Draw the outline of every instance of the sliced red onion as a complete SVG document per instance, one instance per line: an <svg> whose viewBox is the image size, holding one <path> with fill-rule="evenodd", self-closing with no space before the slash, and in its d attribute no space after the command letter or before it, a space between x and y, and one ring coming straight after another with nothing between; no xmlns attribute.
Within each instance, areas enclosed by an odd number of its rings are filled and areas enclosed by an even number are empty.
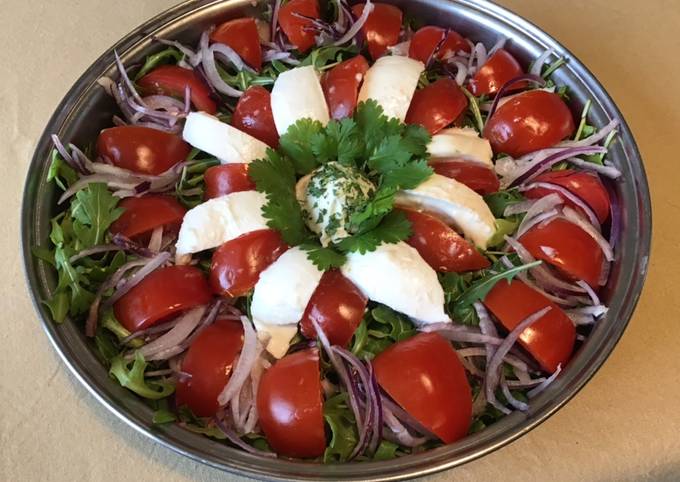
<svg viewBox="0 0 680 482"><path fill-rule="evenodd" d="M99 245L88 249L82 250L69 258L69 263L74 263L79 260L86 257L107 252L115 251L119 251L122 249L118 246L113 244L105 244L103 245Z"/></svg>
<svg viewBox="0 0 680 482"><path fill-rule="evenodd" d="M368 17L373 10L374 6L371 2L371 0L366 0L362 13L353 25L347 31L340 39L333 43L333 45L338 46L343 45L348 42L352 40L358 34L365 23L367 21Z"/></svg>
<svg viewBox="0 0 680 482"><path fill-rule="evenodd" d="M120 233L116 233L112 238L112 243L122 249L130 252L138 256L142 257L149 258L153 257L155 253L152 252L146 248L136 243Z"/></svg>
<svg viewBox="0 0 680 482"><path fill-rule="evenodd" d="M583 288L590 298L592 303L592 305L599 305L601 304L600 300L598 296L589 284L582 280L580 280L576 282L576 283Z"/></svg>
<svg viewBox="0 0 680 482"><path fill-rule="evenodd" d="M622 174L620 170L612 166L605 166L597 164L593 162L586 161L578 158L570 158L566 160L572 164L576 166L587 170L591 170L608 178L615 179L621 178Z"/></svg>
<svg viewBox="0 0 680 482"><path fill-rule="evenodd" d="M171 40L162 39L157 37L153 37L153 41L154 40L164 45L175 47L177 49L186 57L190 65L197 66L201 61L201 57L200 52L196 52L190 48L177 41Z"/></svg>
<svg viewBox="0 0 680 482"><path fill-rule="evenodd" d="M258 393L260 380L262 375L266 368L264 361L265 360L259 359L251 372L250 378L251 382L251 399L256 402ZM253 432L257 424L259 417L257 406L257 403L252 403L252 406L245 423L244 428L244 433L249 433Z"/></svg>
<svg viewBox="0 0 680 482"><path fill-rule="evenodd" d="M244 93L233 88L222 79L217 69L215 57L215 49L209 45L209 40L210 30L205 30L202 35L200 42L200 46L202 58L202 65L206 79L211 86L219 92L228 96L238 98ZM240 58L231 48L221 43L219 51L223 57L227 58L231 61L237 57L239 62L243 63Z"/></svg>
<svg viewBox="0 0 680 482"><path fill-rule="evenodd" d="M243 441L224 421L217 417L214 420L218 428L222 431L229 441L246 452L268 458L275 458L278 456L274 453L257 449Z"/></svg>
<svg viewBox="0 0 680 482"><path fill-rule="evenodd" d="M145 261L145 265L131 276L120 286L116 290L112 296L106 300L105 306L111 306L118 300L143 280L145 277L170 260L171 256L169 252L162 252L152 258Z"/></svg>
<svg viewBox="0 0 680 482"><path fill-rule="evenodd" d="M548 306L527 317L516 326L508 335L498 347L489 364L487 370L487 377L485 381L485 395L489 403L504 413L510 413L508 409L497 402L495 395L495 391L499 383L501 374L500 369L505 357L523 332L527 328L540 319L553 308Z"/></svg>
<svg viewBox="0 0 680 482"><path fill-rule="evenodd" d="M509 388L513 388L522 389L534 387L540 384L546 380L544 376L539 378L533 379L533 378L525 380L506 380L506 383Z"/></svg>
<svg viewBox="0 0 680 482"><path fill-rule="evenodd" d="M389 429L383 432L383 437L403 446L412 448L420 446L427 442L427 438L423 437L415 437L409 433L407 429L400 422L389 409L383 407L384 420Z"/></svg>
<svg viewBox="0 0 680 482"><path fill-rule="evenodd" d="M157 325L155 325L147 329L139 330L120 340L120 344L124 345L135 339L142 337L146 337L149 335L166 332L173 328L181 318L177 317L170 321Z"/></svg>
<svg viewBox="0 0 680 482"><path fill-rule="evenodd" d="M558 215L558 211L555 209L551 209L551 210L530 218L526 216L519 227L516 235L520 237L532 228L539 224L543 223L546 224Z"/></svg>
<svg viewBox="0 0 680 482"><path fill-rule="evenodd" d="M385 394L381 392L381 404L384 410L389 410L394 417L409 431L428 440L437 438L433 433L426 428L412 416Z"/></svg>
<svg viewBox="0 0 680 482"><path fill-rule="evenodd" d="M508 81L501 87L495 97L488 114L487 121L491 118L497 109L500 101L507 91L515 85L521 82L531 82L535 83L540 87L545 86L545 80L540 76L529 73L530 74L523 74Z"/></svg>
<svg viewBox="0 0 680 482"><path fill-rule="evenodd" d="M531 223L533 226L532 220L540 215L555 211L555 215L557 213L554 208L563 204L563 200L557 193L552 193L532 202L526 212L527 213L518 227L518 237L529 229L527 226ZM506 215L512 205L506 211ZM511 209L510 212L514 212Z"/></svg>
<svg viewBox="0 0 680 482"><path fill-rule="evenodd" d="M192 334L183 342L178 346L182 351L186 350L201 333L216 320L218 314L223 300L218 299L209 306L199 324Z"/></svg>
<svg viewBox="0 0 680 482"><path fill-rule="evenodd" d="M370 403L373 405L374 421L371 438L369 441L367 449L369 454L373 455L379 446L382 434L382 429L384 422L384 412L381 397L381 393L373 367L371 363L367 362L370 385L370 389L366 391L368 395L370 392Z"/></svg>
<svg viewBox="0 0 680 482"><path fill-rule="evenodd" d="M52 134L51 139L55 147L66 163L80 174L90 174L86 167L77 157L68 152L61 142L59 138L56 134ZM76 146L71 145L72 148Z"/></svg>
<svg viewBox="0 0 680 482"><path fill-rule="evenodd" d="M172 369L168 368L169 369L164 369L152 371L145 372L144 375L145 378L164 377L174 375L174 371Z"/></svg>
<svg viewBox="0 0 680 482"><path fill-rule="evenodd" d="M234 396L240 392L242 386L248 377L253 367L257 360L257 352L258 344L257 335L251 323L246 316L242 316L241 320L244 332L244 338L243 347L237 362L228 382L218 397L218 402L220 406L224 406L228 404Z"/></svg>
<svg viewBox="0 0 680 482"><path fill-rule="evenodd" d="M473 74L486 63L487 59L487 52L485 47L481 42L473 45L471 54L470 55L468 63L468 71Z"/></svg>
<svg viewBox="0 0 680 482"><path fill-rule="evenodd" d="M569 296L562 297L551 294L541 288L524 273L518 273L517 277L524 283L558 305L571 307L576 305L583 301L579 297ZM516 266L505 256L501 258L501 262L508 268L512 268Z"/></svg>
<svg viewBox="0 0 680 482"><path fill-rule="evenodd" d="M594 226L586 221L581 215L571 208L566 205L563 209L563 213L566 218L583 229L585 231L595 240L602 250L606 260L611 262L614 258L613 250L610 244Z"/></svg>
<svg viewBox="0 0 680 482"><path fill-rule="evenodd" d="M503 178L500 182L505 186L513 186L528 182L540 174L546 171L556 164L574 156L599 154L607 152L606 148L596 146L591 147L575 147L569 148L550 154L538 155L518 172L509 178Z"/></svg>
<svg viewBox="0 0 680 482"><path fill-rule="evenodd" d="M503 216L506 217L512 216L517 214L526 213L537 201L533 199L529 199L508 205L503 212Z"/></svg>
<svg viewBox="0 0 680 482"><path fill-rule="evenodd" d="M549 48L540 55L534 62L530 70L529 69L529 74L537 76L541 75L542 68L545 63L550 56L555 53L553 48Z"/></svg>
<svg viewBox="0 0 680 482"><path fill-rule="evenodd" d="M134 99L143 106L144 102L134 86L134 85L129 77L117 51L114 48L114 58L122 80L124 83L133 99Z"/></svg>
<svg viewBox="0 0 680 482"><path fill-rule="evenodd" d="M203 317L207 307L203 305L189 310L180 316L174 327L159 337L141 347L138 351L143 355L146 360L163 360L169 358L168 353L174 353L179 345L186 340L198 325ZM126 357L132 359L136 355L132 353Z"/></svg>
<svg viewBox="0 0 680 482"><path fill-rule="evenodd" d="M268 50L264 53L263 60L266 62L270 62L274 60L282 60L291 58L292 53L283 51L273 50Z"/></svg>
<svg viewBox="0 0 680 482"><path fill-rule="evenodd" d="M500 384L502 393L510 405L517 410L524 412L527 412L529 409L529 405L515 398L511 392L504 375L501 372Z"/></svg>
<svg viewBox="0 0 680 482"><path fill-rule="evenodd" d="M488 52L488 56L490 57L494 54L499 50L505 47L505 43L506 44L508 39L504 37L500 37Z"/></svg>
<svg viewBox="0 0 680 482"><path fill-rule="evenodd" d="M389 51L391 55L402 56L407 56L410 48L411 40L407 41L403 41L393 46L388 47L388 51Z"/></svg>
<svg viewBox="0 0 680 482"><path fill-rule="evenodd" d="M163 226L157 226L152 232L148 246L149 251L154 253L158 253L161 249L161 245L163 237Z"/></svg>
<svg viewBox="0 0 680 482"><path fill-rule="evenodd" d="M521 193L532 189L539 188L546 189L557 192L580 208L586 215L593 226L599 229L600 224L598 219L592 208L580 197L576 195L569 190L559 185L548 182L536 182L520 187Z"/></svg>
<svg viewBox="0 0 680 482"><path fill-rule="evenodd" d="M546 379L539 385L527 393L527 398L532 398L538 395L546 389L557 377L561 373L563 365L559 364L555 372L551 376Z"/></svg>
<svg viewBox="0 0 680 482"><path fill-rule="evenodd" d="M432 324L427 324L420 328L420 331L425 332L435 332L441 335L448 340L456 342L473 343L499 345L502 343L503 339L492 336L484 335L480 332L476 331L471 327L459 325L455 325L450 323L434 323Z"/></svg>
<svg viewBox="0 0 680 482"><path fill-rule="evenodd" d="M558 147L570 148L592 146L603 140L613 132L619 126L619 120L614 119L601 129L599 131L588 137L577 141L571 140L561 142Z"/></svg>
<svg viewBox="0 0 680 482"><path fill-rule="evenodd" d="M275 0L272 16L271 27L271 33L270 38L271 36L272 41L276 41L277 34L278 22L279 13L282 2L282 0Z"/></svg>

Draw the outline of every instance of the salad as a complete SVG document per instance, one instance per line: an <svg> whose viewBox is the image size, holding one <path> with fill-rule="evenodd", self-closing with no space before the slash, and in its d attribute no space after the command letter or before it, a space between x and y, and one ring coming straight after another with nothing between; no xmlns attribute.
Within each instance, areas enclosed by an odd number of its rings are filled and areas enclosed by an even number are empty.
<svg viewBox="0 0 680 482"><path fill-rule="evenodd" d="M174 423L261 456L309 459L324 463L389 459L452 443L514 411L527 412L534 398L558 377L583 339L608 310L597 294L607 282L619 228L619 210L613 184L622 174L605 158L616 133L617 121L598 129L588 123L589 102L576 119L569 107L569 91L550 78L566 61L549 50L525 67L506 48L513 39L500 39L490 49L448 28L423 24L389 4L368 1L350 6L343 0L279 0L261 4L259 18L229 19L202 32L197 46L157 37L158 49L140 64L125 67L116 52L117 75L99 82L119 107L111 125L88 145L64 144L55 134L48 179L59 187L61 212L51 220L49 246L36 246L33 254L56 269L57 284L46 304L55 322L79 322L113 379L149 403L156 425Z"/></svg>

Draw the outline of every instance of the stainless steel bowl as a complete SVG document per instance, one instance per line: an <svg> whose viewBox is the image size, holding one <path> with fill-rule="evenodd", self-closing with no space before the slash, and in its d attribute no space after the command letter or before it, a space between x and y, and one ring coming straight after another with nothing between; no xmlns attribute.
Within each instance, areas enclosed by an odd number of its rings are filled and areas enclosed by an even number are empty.
<svg viewBox="0 0 680 482"><path fill-rule="evenodd" d="M69 322L57 327L40 301L47 298L55 286L55 276L51 269L31 255L31 246L48 244L49 218L56 214L55 188L45 182L51 145L49 135L56 132L64 139L80 144L90 143L101 129L109 125L114 105L96 84L98 77L114 74L113 48L117 49L126 63L135 62L158 47L151 42L152 35L194 42L203 28L227 18L254 13L250 0L193 0L180 4L143 24L102 55L78 80L55 111L39 141L29 169L24 192L22 218L22 244L26 275L35 306L47 335L69 369L98 400L122 420L143 434L183 455L221 469L253 477L284 480L297 479L395 480L415 477L451 468L487 454L525 434L558 410L586 384L610 354L626 327L639 297L647 270L651 233L651 206L646 176L635 141L625 121L621 126L619 139L610 151L610 159L623 171L625 182L617 187L623 213L623 230L610 282L603 296L611 308L605 319L599 322L559 379L531 404L528 414L514 413L482 432L448 446L391 461L327 466L308 463L259 458L173 426L156 427L151 424L152 412L140 399L110 379L79 327ZM392 0L400 7L430 23L449 26L477 41L492 45L500 35L510 38L509 49L526 64L549 47L570 60L555 75L558 82L570 86L573 110L576 114L587 99L592 99L591 120L601 127L613 118L622 119L620 111L590 71L559 43L531 23L492 3L482 0Z"/></svg>

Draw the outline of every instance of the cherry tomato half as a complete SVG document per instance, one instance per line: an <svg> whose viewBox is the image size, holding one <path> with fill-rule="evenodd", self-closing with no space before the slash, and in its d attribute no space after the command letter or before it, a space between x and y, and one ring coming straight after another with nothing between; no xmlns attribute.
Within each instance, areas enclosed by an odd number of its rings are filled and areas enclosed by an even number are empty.
<svg viewBox="0 0 680 482"><path fill-rule="evenodd" d="M210 40L213 42L226 44L230 47L251 67L259 71L262 65L262 52L258 30L256 22L254 18L240 18L227 21L221 24L214 30L210 36Z"/></svg>
<svg viewBox="0 0 680 482"><path fill-rule="evenodd" d="M361 30L367 42L369 53L374 61L386 53L388 47L396 45L398 43L402 25L403 15L401 10L393 5L373 2L373 8ZM365 3L360 3L352 6L352 13L358 18L363 12Z"/></svg>
<svg viewBox="0 0 680 482"><path fill-rule="evenodd" d="M540 293L518 280L514 280L509 283L501 281L496 284L483 301L484 305L488 308L507 330L511 330L528 317L547 306L552 308L544 316L522 332L519 341L539 363L543 369L551 373L555 371L561 363L563 367L572 355L575 338L575 329L573 324L564 312L557 306Z"/></svg>
<svg viewBox="0 0 680 482"><path fill-rule="evenodd" d="M593 287L597 287L604 261L602 250L594 239L579 226L565 219L558 218L545 223L540 223L530 229L518 239L534 257L551 264L571 278L584 281Z"/></svg>
<svg viewBox="0 0 680 482"><path fill-rule="evenodd" d="M229 380L237 357L243 346L243 328L240 322L219 319L203 330L191 344L182 362L182 371L191 376L179 378L176 387L176 407L188 406L195 415L203 417L213 416L219 409L217 398Z"/></svg>
<svg viewBox="0 0 680 482"><path fill-rule="evenodd" d="M174 229L180 225L186 212L185 208L172 196L149 194L138 198L133 197L124 199L118 205L124 209L123 213L110 227L111 233L115 234L119 233L129 238L148 233L158 227L163 226Z"/></svg>
<svg viewBox="0 0 680 482"><path fill-rule="evenodd" d="M242 296L254 287L257 282L262 271L275 261L284 252L288 249L277 231L270 229L265 229L247 233L225 243L215 250L213 254L210 275L210 283L214 292L233 297Z"/></svg>
<svg viewBox="0 0 680 482"><path fill-rule="evenodd" d="M447 272L460 272L483 269L490 265L489 261L475 249L473 245L467 241L446 224L435 217L421 212L405 209L401 209L411 223L412 235L406 242L416 249L424 260L436 271Z"/></svg>
<svg viewBox="0 0 680 482"><path fill-rule="evenodd" d="M238 129L264 142L273 148L278 147L279 141L279 135L275 125L271 108L271 97L269 91L260 86L250 86L239 99L232 117L232 125Z"/></svg>
<svg viewBox="0 0 680 482"><path fill-rule="evenodd" d="M311 339L316 338L317 334L311 320L316 320L331 344L345 346L349 343L356 329L363 318L367 303L367 299L357 287L337 270L331 270L324 273L306 308L300 323L301 330L304 336Z"/></svg>
<svg viewBox="0 0 680 482"><path fill-rule="evenodd" d="M315 45L315 37L316 33L312 30L308 30L312 25L312 21L308 19L297 17L296 14L316 19L320 18L319 4L317 0L290 0L280 8L278 20L279 24L291 43L303 54Z"/></svg>
<svg viewBox="0 0 680 482"><path fill-rule="evenodd" d="M497 153L502 152L514 157L518 157L531 152L553 146L562 140L572 135L575 129L573 117L569 109L562 99L557 94L540 90L534 90L514 96L496 110L485 126L483 134L491 143L493 150Z"/></svg>
<svg viewBox="0 0 680 482"><path fill-rule="evenodd" d="M114 313L116 317L125 328L132 332L147 328L157 322L175 313L189 309L209 302L212 296L209 286L205 277L199 269L192 266L181 266L177 265L158 269L148 275L127 293L114 303Z"/></svg>
<svg viewBox="0 0 680 482"><path fill-rule="evenodd" d="M368 63L362 55L357 56L343 62L334 67L322 77L321 82L330 113L332 119L340 119L352 116L357 104L358 94L359 88L369 67Z"/></svg>
<svg viewBox="0 0 680 482"><path fill-rule="evenodd" d="M463 366L451 344L440 335L435 333L421 333L411 338L396 343L377 356L373 362L378 383L398 404L419 422L446 443L451 443L465 436L470 426L472 413L472 396Z"/></svg>
<svg viewBox="0 0 680 482"><path fill-rule="evenodd" d="M508 52L504 49L500 49L493 54L474 76L470 83L471 92L476 96L494 94L500 90L505 83L523 74L522 68L515 58ZM523 82L519 82L509 88L512 90L523 88L527 84Z"/></svg>
<svg viewBox="0 0 680 482"><path fill-rule="evenodd" d="M494 170L487 166L477 162L458 159L438 159L430 164L436 173L456 180L469 187L469 188L482 195L490 194L496 192L500 189L500 182Z"/></svg>
<svg viewBox="0 0 680 482"><path fill-rule="evenodd" d="M470 44L461 35L454 31L449 29L447 35L447 30L443 28L435 26L424 26L414 33L409 48L409 56L426 64L429 62L436 48L446 35L446 38L439 49L436 55L436 59L442 60L456 54L461 51L469 53L471 50Z"/></svg>
<svg viewBox="0 0 680 482"><path fill-rule="evenodd" d="M207 200L232 193L253 190L255 189L255 185L248 175L248 164L244 163L232 163L212 167L206 170L204 174L205 186L204 198Z"/></svg>
<svg viewBox="0 0 680 482"><path fill-rule="evenodd" d="M212 97L210 89L200 77L192 70L173 65L164 65L156 68L136 82L143 92L168 95L182 99L184 99L186 86L190 87L190 98L193 105L197 110L213 114L217 113L217 105L215 101Z"/></svg>
<svg viewBox="0 0 680 482"><path fill-rule="evenodd" d="M319 354L317 348L292 353L279 360L267 371L262 376L257 397L257 407L260 417L260 424L268 442L276 453L284 456L300 458L310 458L322 455L326 447L323 414L322 392L320 379Z"/></svg>
<svg viewBox="0 0 680 482"><path fill-rule="evenodd" d="M536 177L532 182L544 182L556 184L566 189L584 201L593 211L597 217L600 223L604 223L609 216L610 210L610 200L608 192L597 175L593 173L568 169L559 171L548 171ZM537 199L557 191L541 187L528 190L523 194L528 198ZM563 199L566 204L580 211L581 209L574 203L557 192Z"/></svg>
<svg viewBox="0 0 680 482"><path fill-rule="evenodd" d="M406 124L419 124L426 128L431 134L435 134L450 124L464 112L468 105L467 99L455 81L449 78L442 78L429 85L416 91L412 99L406 118Z"/></svg>
<svg viewBox="0 0 680 482"><path fill-rule="evenodd" d="M178 136L152 128L136 126L120 126L102 130L97 141L97 148L98 154L111 160L114 165L137 173L154 175L158 175L166 171L178 163L186 159L190 151L190 146Z"/></svg>

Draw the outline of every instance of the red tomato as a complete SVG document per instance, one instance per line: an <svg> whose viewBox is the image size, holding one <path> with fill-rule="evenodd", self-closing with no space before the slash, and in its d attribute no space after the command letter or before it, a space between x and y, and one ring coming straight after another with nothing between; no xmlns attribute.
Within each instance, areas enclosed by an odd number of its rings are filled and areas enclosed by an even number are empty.
<svg viewBox="0 0 680 482"><path fill-rule="evenodd" d="M523 69L514 57L504 49L500 49L493 54L474 76L470 83L471 92L476 96L494 94L500 90L505 83L523 74ZM527 84L519 82L511 87L512 90L522 88Z"/></svg>
<svg viewBox="0 0 680 482"><path fill-rule="evenodd" d="M532 182L546 182L556 184L566 189L584 201L595 213L600 223L604 223L608 218L610 210L610 201L609 194L597 175L593 173L567 169L559 171L548 171L536 177ZM525 196L532 199L537 199L557 191L546 188L535 188L528 191L524 192ZM557 194L564 199L565 203L580 211L579 207L571 201L567 199L558 192Z"/></svg>
<svg viewBox="0 0 680 482"><path fill-rule="evenodd" d="M178 379L176 387L176 407L187 405L196 416L209 417L215 415L219 408L217 398L229 380L232 372L234 363L242 348L243 342L243 329L241 323L228 320L217 320L198 335L189 348L182 362L182 371L192 376Z"/></svg>
<svg viewBox="0 0 680 482"><path fill-rule="evenodd" d="M122 297L114 303L114 313L116 317L125 328L132 332L147 328L158 321L166 318L171 315L209 302L212 296L206 278L200 270L192 266L178 266L163 267L151 273Z"/></svg>
<svg viewBox="0 0 680 482"><path fill-rule="evenodd" d="M534 257L545 261L553 265L568 276L576 280L582 280L597 288L604 260L602 250L594 239L579 226L565 219L558 218L553 220L546 224L540 223L530 229L518 239Z"/></svg>
<svg viewBox="0 0 680 482"><path fill-rule="evenodd" d="M464 112L468 105L467 99L455 81L449 78L442 78L429 85L416 91L412 99L406 118L406 124L419 124L426 128L431 134L435 134L450 124Z"/></svg>
<svg viewBox="0 0 680 482"><path fill-rule="evenodd" d="M451 344L440 335L435 333L420 333L412 338L396 343L377 356L373 362L378 383L397 403L426 428L436 435L445 443L451 443L465 436L470 428L472 412L472 396L463 366Z"/></svg>
<svg viewBox="0 0 680 482"><path fill-rule="evenodd" d="M278 361L262 375L257 397L257 406L260 417L260 424L268 442L276 453L284 456L300 458L313 458L323 454L326 447L323 413L322 391L320 379L319 354L317 349L309 349L288 355Z"/></svg>
<svg viewBox="0 0 680 482"><path fill-rule="evenodd" d="M170 196L149 194L138 198L131 197L122 200L119 205L125 211L110 227L111 233L115 234L119 233L129 238L147 233L162 225L175 228L180 225L186 212L185 208L174 198Z"/></svg>
<svg viewBox="0 0 680 482"><path fill-rule="evenodd" d="M544 316L522 332L519 341L539 363L543 369L551 373L555 371L559 364L565 365L572 353L575 339L575 329L573 324L564 312L557 306L540 293L518 280L514 280L509 283L502 281L496 284L486 297L483 303L496 317L507 330L511 330L528 317L547 306L552 308Z"/></svg>
<svg viewBox="0 0 680 482"><path fill-rule="evenodd" d="M300 323L301 330L304 336L313 340L317 335L312 320L317 322L329 340L330 344L345 346L349 343L356 329L362 320L367 304L367 299L357 287L337 270L332 270L324 273L318 286L314 292L307 306Z"/></svg>
<svg viewBox="0 0 680 482"><path fill-rule="evenodd" d="M369 67L368 63L362 55L356 56L339 64L330 70L322 77L321 82L327 103L329 107L331 118L336 119L340 119L353 116L357 101L359 88L363 80L365 74Z"/></svg>
<svg viewBox="0 0 680 482"><path fill-rule="evenodd" d="M206 170L204 174L205 186L204 199L211 199L232 193L253 190L255 189L255 185L248 175L248 164L244 163L232 163L212 167Z"/></svg>
<svg viewBox="0 0 680 482"><path fill-rule="evenodd" d="M294 13L315 19L320 19L319 5L317 0L290 0L280 8L278 20L279 24L291 43L303 54L315 45L315 40L316 32L307 29L312 26L312 21L308 19L297 17Z"/></svg>
<svg viewBox="0 0 680 482"><path fill-rule="evenodd" d="M374 61L386 53L388 47L396 45L399 41L402 24L403 15L401 10L393 5L381 3L373 3L374 9L369 15L361 30L367 41L369 52ZM363 12L365 3L359 3L352 7L353 14L358 18Z"/></svg>
<svg viewBox="0 0 680 482"><path fill-rule="evenodd" d="M265 229L247 233L225 243L215 250L213 254L210 275L210 283L214 292L228 296L235 297L244 295L254 287L259 278L261 272L276 260L284 252L289 248L283 241L277 231L270 229Z"/></svg>
<svg viewBox="0 0 680 482"><path fill-rule="evenodd" d="M114 165L137 173L154 175L158 175L166 171L178 163L186 159L190 151L190 146L178 136L152 128L135 126L120 126L102 130L97 141L97 151L99 155L106 157L112 161Z"/></svg>
<svg viewBox="0 0 680 482"><path fill-rule="evenodd" d="M275 125L271 109L270 94L266 89L260 86L250 86L239 99L232 117L232 125L238 129L264 142L273 148L278 147L279 139L279 135Z"/></svg>
<svg viewBox="0 0 680 482"><path fill-rule="evenodd" d="M230 47L251 67L259 71L262 65L262 53L259 35L256 22L254 18L240 18L225 22L220 25L214 30L210 36L210 40L213 42L226 44Z"/></svg>
<svg viewBox="0 0 680 482"><path fill-rule="evenodd" d="M541 90L534 90L515 96L499 107L488 121L484 129L484 137L488 139L496 153L502 152L514 157L518 157L534 151L550 147L573 134L575 127L571 112L559 95Z"/></svg>
<svg viewBox="0 0 680 482"><path fill-rule="evenodd" d="M446 34L447 30L440 27L432 26L424 26L414 33L409 48L409 56L426 64L431 58L437 45L439 44ZM471 52L471 48L468 42L459 34L452 30L448 30L448 34L436 55L436 59L442 60L450 56L455 55L460 51Z"/></svg>
<svg viewBox="0 0 680 482"><path fill-rule="evenodd" d="M456 180L464 184L481 195L484 195L496 192L500 189L500 182L494 170L489 167L477 162L458 159L439 159L431 161L431 166L436 173Z"/></svg>
<svg viewBox="0 0 680 482"><path fill-rule="evenodd" d="M200 77L192 70L186 69L173 65L164 65L156 68L137 81L138 86L146 93L152 93L168 95L184 99L186 86L190 87L190 94L191 102L197 110L206 112L213 114L217 112L217 107L216 103L212 97L210 89Z"/></svg>
<svg viewBox="0 0 680 482"><path fill-rule="evenodd" d="M489 261L476 250L474 246L467 241L446 224L435 217L425 213L406 209L401 209L411 223L412 229L412 235L406 242L416 249L424 260L436 271L447 272L459 272L483 269L490 265Z"/></svg>

